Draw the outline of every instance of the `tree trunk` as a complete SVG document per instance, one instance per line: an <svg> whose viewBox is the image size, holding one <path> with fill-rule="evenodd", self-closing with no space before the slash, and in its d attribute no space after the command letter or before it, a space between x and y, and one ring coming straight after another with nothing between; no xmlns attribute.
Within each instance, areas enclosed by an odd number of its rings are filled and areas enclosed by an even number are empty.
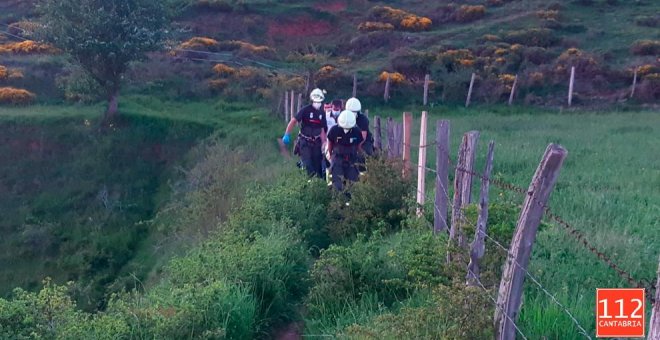
<svg viewBox="0 0 660 340"><path fill-rule="evenodd" d="M111 92L111 93L108 97L108 105L104 118L105 121L111 121L118 116L118 108L119 90L115 90Z"/></svg>

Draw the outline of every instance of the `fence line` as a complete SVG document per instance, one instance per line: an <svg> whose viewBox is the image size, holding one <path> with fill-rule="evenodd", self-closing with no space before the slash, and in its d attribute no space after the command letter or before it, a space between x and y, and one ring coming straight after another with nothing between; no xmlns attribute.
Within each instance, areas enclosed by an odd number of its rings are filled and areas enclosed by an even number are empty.
<svg viewBox="0 0 660 340"><path fill-rule="evenodd" d="M561 304L553 294L548 291L531 273L525 269L514 259L511 261L528 276L546 295L550 297L552 301L560 307L569 317L578 328L581 334L590 339L592 339L587 332L568 309L568 308ZM487 240L491 241L506 253L508 254L508 249L485 232L480 233L485 236ZM465 214L461 214L461 222L465 223L468 225L476 225L476 222L469 220ZM471 274L473 279L475 279L481 283L474 273L468 269L469 274ZM429 171L437 173L434 169L428 167L424 167ZM447 191L443 189L443 191L449 201L449 195ZM508 316L505 312L504 314L508 319ZM515 326L515 323L511 323ZM453 201L452 203L451 202L453 208Z"/></svg>

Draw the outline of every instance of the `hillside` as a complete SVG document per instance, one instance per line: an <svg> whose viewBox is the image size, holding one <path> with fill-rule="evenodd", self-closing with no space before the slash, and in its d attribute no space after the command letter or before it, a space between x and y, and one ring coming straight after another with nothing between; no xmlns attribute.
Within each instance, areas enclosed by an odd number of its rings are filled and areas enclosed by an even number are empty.
<svg viewBox="0 0 660 340"><path fill-rule="evenodd" d="M554 106L563 104L571 65L576 67L576 103L603 106L625 102L630 91L634 69L638 69L639 82L635 102L657 103L660 45L660 4L654 1L579 0L546 2L538 0L520 1L497 0L452 2L398 1L338 1L324 2L290 1L247 1L171 0L176 15L167 52L153 55L149 63L135 66L127 81L146 91L161 89L176 96L243 98L247 96L274 106L284 89L304 90L311 74L311 83L328 89L332 95L345 96L351 93L353 73L358 75L358 93L366 100L382 99L383 71L400 74L393 78L393 102L403 104L420 95L424 74L431 73L430 101L435 104L462 103L472 71L477 73L475 103L495 103L507 98L515 75L519 75L517 103ZM78 75L63 58L23 54L18 58L10 53L0 53L0 65L21 70L24 78L3 81L9 85L25 88L37 94L40 101L67 98L74 101L95 99L85 97L86 88L66 75ZM11 42L32 38L31 23L39 20L26 1L11 1L4 4L0 39ZM211 70L218 62L245 72L233 76ZM188 40L196 37L210 40Z"/></svg>

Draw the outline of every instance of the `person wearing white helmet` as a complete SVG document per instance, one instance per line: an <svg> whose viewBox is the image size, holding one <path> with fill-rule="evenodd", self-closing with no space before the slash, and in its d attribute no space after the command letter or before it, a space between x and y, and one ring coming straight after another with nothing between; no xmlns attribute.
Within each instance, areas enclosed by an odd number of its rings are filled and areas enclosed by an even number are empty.
<svg viewBox="0 0 660 340"><path fill-rule="evenodd" d="M366 115L362 113L362 108L361 103L358 99L353 97L347 100L346 105L346 109L351 111L355 114L356 118L356 125L361 129L364 142L361 146L362 153L359 157L358 162L360 171L362 172L366 171L365 162L366 164L366 159L365 155L369 156L373 155L374 151L374 142L373 135L369 129L370 125L369 119Z"/></svg>
<svg viewBox="0 0 660 340"><path fill-rule="evenodd" d="M331 129L328 134L328 150L326 156L331 162L332 183L337 190L341 191L344 189L343 180L356 181L359 179L359 172L356 165L358 158L358 152L363 141L362 132L356 125L355 115L350 110L343 110L338 117L338 124Z"/></svg>
<svg viewBox="0 0 660 340"><path fill-rule="evenodd" d="M325 113L322 106L325 96L323 90L316 88L310 94L310 99L312 103L300 109L294 117L292 117L286 128L282 141L286 144L291 143L290 134L296 124L300 124L300 131L296 140L296 145L294 149L294 153L300 156L302 167L307 170L308 174L317 176L322 179L322 164L323 158L322 149L322 145L326 143L326 137L328 129Z"/></svg>

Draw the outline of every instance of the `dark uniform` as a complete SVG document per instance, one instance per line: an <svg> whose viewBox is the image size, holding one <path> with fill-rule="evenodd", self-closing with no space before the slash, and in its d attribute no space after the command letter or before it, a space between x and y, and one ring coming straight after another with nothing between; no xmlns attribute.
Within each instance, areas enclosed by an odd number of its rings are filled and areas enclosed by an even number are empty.
<svg viewBox="0 0 660 340"><path fill-rule="evenodd" d="M357 181L359 177L359 173L356 164L358 157L358 153L359 147L363 140L362 131L357 127L352 128L345 134L344 129L338 126L333 126L328 133L328 141L333 145L332 153L331 170L333 186L338 190L343 190L343 180Z"/></svg>
<svg viewBox="0 0 660 340"><path fill-rule="evenodd" d="M301 126L300 132L296 141L296 149L301 158L302 166L307 170L308 174L317 176L323 179L321 164L323 159L321 134L323 130L327 131L326 115L323 108L316 109L311 105L307 105L297 112L295 117Z"/></svg>
<svg viewBox="0 0 660 340"><path fill-rule="evenodd" d="M367 133L366 139L362 147L363 151L369 156L373 155L374 151L374 142L373 135L370 130L370 122L368 117L359 111L356 118L356 122L357 128L358 126L362 132L366 131Z"/></svg>

